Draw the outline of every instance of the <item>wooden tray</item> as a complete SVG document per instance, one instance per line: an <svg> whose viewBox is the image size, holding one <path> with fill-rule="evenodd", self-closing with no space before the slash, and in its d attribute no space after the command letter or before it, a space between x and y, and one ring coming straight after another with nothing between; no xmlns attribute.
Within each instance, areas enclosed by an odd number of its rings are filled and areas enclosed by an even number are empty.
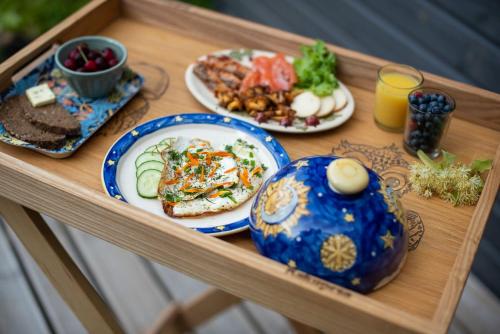
<svg viewBox="0 0 500 334"><path fill-rule="evenodd" d="M102 158L111 144L125 131L132 129L137 123L168 114L204 111L184 87L183 75L187 66L200 55L226 48L245 47L278 51L297 56L299 44L312 43L310 39L178 3L155 0L98 1L89 4L0 65L0 88L7 88L13 75L52 44L83 34L102 34L118 39L128 47L131 67L141 62L150 73L137 68L146 78L146 90L115 117L69 159L55 160L27 150L0 144L0 183L1 195L138 254L203 280L237 296L253 300L295 319L328 332L375 333L445 333L452 318L498 188L500 176L500 95L425 73L427 84L447 91L456 99L458 107L443 147L465 160L482 157L495 158L494 167L488 176L485 189L476 207L454 208L438 199L424 200L407 191L406 178L408 163L414 160L402 151L401 135L379 131L372 119L376 71L385 61L333 46L339 61L339 76L352 92L356 101L356 110L351 120L341 127L332 131L304 136L275 134L293 159L308 155L334 153L357 156L373 162L373 167L392 180L404 194L403 203L410 214L413 247L402 273L389 285L369 295L360 295L296 271L257 255L247 232L221 239L200 234L106 196L101 187L99 174ZM165 71L170 75L171 85L163 96L161 86L165 79Z"/></svg>

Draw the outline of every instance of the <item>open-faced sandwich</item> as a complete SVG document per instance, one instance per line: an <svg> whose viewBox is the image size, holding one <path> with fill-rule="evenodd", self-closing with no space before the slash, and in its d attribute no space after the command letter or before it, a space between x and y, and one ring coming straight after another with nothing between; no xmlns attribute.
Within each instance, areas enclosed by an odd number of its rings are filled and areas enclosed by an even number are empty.
<svg viewBox="0 0 500 334"><path fill-rule="evenodd" d="M194 217L234 209L253 196L262 184L265 167L261 164L255 147L240 139L221 148L214 148L209 141L201 139L187 139L182 137L165 139L158 144L150 147L136 159L137 177L137 191L140 196L146 198L159 198L166 214L172 217Z"/></svg>

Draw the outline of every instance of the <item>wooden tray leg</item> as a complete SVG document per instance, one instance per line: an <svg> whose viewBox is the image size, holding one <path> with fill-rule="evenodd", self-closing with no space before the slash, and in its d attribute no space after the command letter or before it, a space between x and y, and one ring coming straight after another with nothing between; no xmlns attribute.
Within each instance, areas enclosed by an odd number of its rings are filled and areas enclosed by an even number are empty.
<svg viewBox="0 0 500 334"><path fill-rule="evenodd" d="M97 292L85 277L59 242L38 212L33 211L3 197L0 197L0 211L8 224L19 238L25 247L53 285L78 318L89 333L123 333L112 312L104 302Z"/></svg>
<svg viewBox="0 0 500 334"><path fill-rule="evenodd" d="M215 288L209 288L208 290L183 304L175 304L166 309L159 318L148 334L173 334L184 333L192 330L197 326L230 307L235 304L242 302L240 298Z"/></svg>

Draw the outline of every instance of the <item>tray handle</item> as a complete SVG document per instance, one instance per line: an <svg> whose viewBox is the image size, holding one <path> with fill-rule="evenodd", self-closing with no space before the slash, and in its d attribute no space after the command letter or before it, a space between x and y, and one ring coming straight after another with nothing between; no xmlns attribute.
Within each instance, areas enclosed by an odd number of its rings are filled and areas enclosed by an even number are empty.
<svg viewBox="0 0 500 334"><path fill-rule="evenodd" d="M24 77L35 68L41 64L50 57L54 55L60 44L54 44L46 49L37 57L33 59L29 59L30 62L23 66L16 72L12 75L11 80L12 83L16 83Z"/></svg>

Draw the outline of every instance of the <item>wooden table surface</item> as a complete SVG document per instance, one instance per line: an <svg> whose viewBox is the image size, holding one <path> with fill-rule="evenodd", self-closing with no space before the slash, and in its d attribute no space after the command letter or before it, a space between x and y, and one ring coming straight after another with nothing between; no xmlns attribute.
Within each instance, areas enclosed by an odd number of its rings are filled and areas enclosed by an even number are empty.
<svg viewBox="0 0 500 334"><path fill-rule="evenodd" d="M143 14L134 12L133 2L129 2L131 10L107 25L99 33L119 40L128 48L130 65L146 63L164 68L170 77L170 85L165 94L156 100L149 100L149 110L139 119L133 115L141 101L136 99L70 158L61 160L52 159L30 151L0 144L0 157L15 157L18 161L11 160L0 162L0 172L9 170L9 174L0 175L0 183L10 190L16 188L11 176L22 174L22 168L26 166L26 175L41 176L45 181L53 179L52 187L68 191L61 182L67 180L69 185L88 194L94 205L102 200L104 210L114 206L121 208L123 204L105 198L100 178L102 160L110 145L125 131L132 129L134 125L157 117L174 114L204 111L186 89L183 78L186 67L201 55L221 49L240 47L263 47L249 38L236 45L233 39L220 36L209 39L201 38L199 33L182 33L174 20L171 28L157 22L150 24L138 19ZM408 191L401 200L406 209L416 211L425 224L425 234L418 248L409 254L407 262L401 273L391 284L365 297L350 293L346 302L352 306L359 302L373 315L379 312L377 308L384 306L402 316L406 314L416 321L411 331L422 325L422 332L433 330L423 325L431 323L446 327L455 308L481 234L488 211L498 188L498 166L488 184L491 190L485 192L476 212L474 207L455 208L437 199L425 200ZM393 144L402 152L402 135L380 131L373 122L374 87L375 77L357 80L354 70L341 71L340 79L347 84L355 99L356 109L352 119L340 128L322 133L305 135L274 134L293 159L314 154L328 154L344 140L352 144L362 144L380 148ZM140 224L119 226L116 221L110 221L109 230L105 231L102 222L84 222L84 213L75 210L75 223L71 223L72 207L67 207L65 212L58 213L62 220L92 234L148 257L170 265L191 275L217 283L216 273L209 277L195 263L183 264L172 255L168 259L160 252L156 254L139 237L136 244L132 244L118 232L122 228L128 232L141 228ZM442 147L466 161L476 158L494 158L498 151L500 132L459 118L455 116ZM255 251L248 233L244 232L221 239L246 250ZM287 52L292 55L298 55L297 41L281 45L268 44L267 49ZM312 290L318 289L310 283L285 274L287 269L282 265L282 279ZM176 231L167 218L150 222L153 229L167 233L169 229ZM485 98L478 100L478 104L500 106L500 97L478 90ZM147 89L154 89L155 72L144 69ZM211 243L206 235L200 238L192 236L195 240L223 248L225 243ZM458 115L474 112L467 103L458 106ZM266 299L255 292L251 292L259 302ZM402 157L407 163L414 160L403 152ZM56 212L42 203L38 209ZM37 193L37 183L33 183L33 193L42 196L43 192ZM252 272L248 271L248 285L252 284ZM23 200L16 194L8 194L15 200ZM379 314L379 318L387 320L390 315ZM473 96L474 90L459 97ZM180 238L187 239L190 234L180 234ZM474 214L477 225L470 224ZM331 297L337 293L322 291ZM491 101L485 104L482 100L492 97ZM154 240L150 247L154 247L159 241ZM279 268L274 264L269 264L269 268ZM231 293L237 288L228 286ZM226 247L228 253L235 248ZM445 86L451 82L443 79ZM411 318L401 318L399 323ZM30 203L37 209L38 203ZM240 293L249 298L245 291ZM433 80L440 80L428 75Z"/></svg>

